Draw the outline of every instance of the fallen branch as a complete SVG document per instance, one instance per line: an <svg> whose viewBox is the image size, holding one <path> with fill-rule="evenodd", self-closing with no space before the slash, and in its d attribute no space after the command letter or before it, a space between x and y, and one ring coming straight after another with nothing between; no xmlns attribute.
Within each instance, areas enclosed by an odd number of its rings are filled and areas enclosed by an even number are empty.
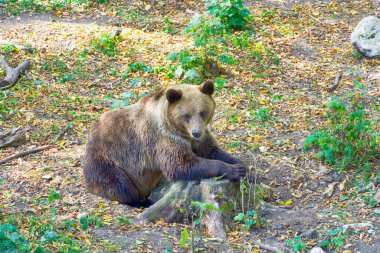
<svg viewBox="0 0 380 253"><path fill-rule="evenodd" d="M3 40L0 40L0 45L11 45L20 50L26 51L30 53L32 53L36 51L36 49L34 48L28 47L15 43Z"/></svg>
<svg viewBox="0 0 380 253"><path fill-rule="evenodd" d="M27 70L30 66L30 61L25 61L21 63L15 68L10 67L8 63L5 60L3 56L0 56L0 62L2 66L6 73L6 76L4 80L0 81L0 89L2 90L7 89L11 87L16 84L19 78L20 73L23 71Z"/></svg>
<svg viewBox="0 0 380 253"><path fill-rule="evenodd" d="M46 145L41 147L40 147L24 151L21 152L7 157L1 160L0 159L0 164L3 164L11 160L21 157L31 154L39 152L51 148L51 145Z"/></svg>
<svg viewBox="0 0 380 253"><path fill-rule="evenodd" d="M265 250L268 251L277 253L281 253L284 251L279 250L276 248L266 245L254 240L251 241L251 242L256 245L260 248Z"/></svg>
<svg viewBox="0 0 380 253"><path fill-rule="evenodd" d="M337 72L335 78L334 84L328 87L328 91L331 92L336 89L339 85L339 83L343 75L341 74L343 73Z"/></svg>
<svg viewBox="0 0 380 253"><path fill-rule="evenodd" d="M321 24L322 26L323 24L323 22L321 21L309 14L307 14L308 17Z"/></svg>
<svg viewBox="0 0 380 253"><path fill-rule="evenodd" d="M371 188L376 187L380 184L380 180L375 180L374 182L367 185L358 190L358 193L363 193L367 191L367 190Z"/></svg>
<svg viewBox="0 0 380 253"><path fill-rule="evenodd" d="M56 138L54 142L57 143L57 141L59 141L64 135L67 131L67 130L71 128L71 125L67 124L59 134Z"/></svg>

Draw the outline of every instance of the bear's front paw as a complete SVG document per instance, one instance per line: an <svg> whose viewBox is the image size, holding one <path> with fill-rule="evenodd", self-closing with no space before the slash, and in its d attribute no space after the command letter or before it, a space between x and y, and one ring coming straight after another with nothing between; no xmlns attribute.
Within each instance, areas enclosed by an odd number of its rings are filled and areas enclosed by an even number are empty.
<svg viewBox="0 0 380 253"><path fill-rule="evenodd" d="M226 177L232 181L238 181L246 175L246 167L240 164L233 164L235 165L230 165L228 169Z"/></svg>

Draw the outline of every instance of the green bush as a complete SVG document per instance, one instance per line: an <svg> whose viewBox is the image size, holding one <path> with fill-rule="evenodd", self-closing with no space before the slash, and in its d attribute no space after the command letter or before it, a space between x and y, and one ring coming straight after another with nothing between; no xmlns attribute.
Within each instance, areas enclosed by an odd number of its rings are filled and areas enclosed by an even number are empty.
<svg viewBox="0 0 380 253"><path fill-rule="evenodd" d="M246 28L247 22L253 19L249 10L243 6L242 0L207 0L206 7L209 13L215 16L223 24L226 29L231 30L242 30Z"/></svg>
<svg viewBox="0 0 380 253"><path fill-rule="evenodd" d="M356 98L352 100L350 107L346 106L343 100L334 96L328 105L329 111L327 115L329 126L314 131L312 135L307 137L305 144L305 150L308 150L311 146L315 146L319 148L318 158L329 164L334 165L340 171L347 168L370 169L370 163L375 161L380 158L380 154L378 149L379 131L375 129L373 122L369 118L363 105Z"/></svg>
<svg viewBox="0 0 380 253"><path fill-rule="evenodd" d="M29 243L22 234L18 233L17 229L18 228L14 226L9 224L2 224L4 225L0 225L0 252L30 252L31 248Z"/></svg>

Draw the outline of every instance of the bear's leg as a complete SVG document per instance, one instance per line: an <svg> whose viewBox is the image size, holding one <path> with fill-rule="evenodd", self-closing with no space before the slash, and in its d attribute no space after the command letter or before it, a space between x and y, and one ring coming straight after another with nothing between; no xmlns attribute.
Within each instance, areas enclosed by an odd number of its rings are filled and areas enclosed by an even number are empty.
<svg viewBox="0 0 380 253"><path fill-rule="evenodd" d="M234 157L230 154L224 150L219 147L216 140L214 139L208 131L206 131L206 135L202 140L194 142L192 145L193 152L198 156L204 158L208 159L219 160L229 164L243 164L240 160Z"/></svg>
<svg viewBox="0 0 380 253"><path fill-rule="evenodd" d="M111 200L115 200L120 203L129 205L134 206L139 206L144 201L140 200L138 192L134 186L133 182L123 173L123 169L116 166L107 162L93 159L91 161L87 160L85 163L84 170L84 175L87 188L90 192L94 194Z"/></svg>
<svg viewBox="0 0 380 253"><path fill-rule="evenodd" d="M223 176L233 181L238 181L246 175L246 167L241 164L229 164L220 160L204 158L196 155L188 145L176 142L168 143L163 143L157 146L157 155L155 158L157 165L162 171L163 175L168 179L172 181L189 180L194 180L207 179L207 178Z"/></svg>

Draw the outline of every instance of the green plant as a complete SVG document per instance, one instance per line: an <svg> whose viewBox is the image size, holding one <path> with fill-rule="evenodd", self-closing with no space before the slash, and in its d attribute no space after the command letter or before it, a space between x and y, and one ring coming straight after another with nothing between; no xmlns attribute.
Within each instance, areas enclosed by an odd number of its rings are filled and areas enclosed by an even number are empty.
<svg viewBox="0 0 380 253"><path fill-rule="evenodd" d="M2 224L4 225L0 225L0 251L3 252L26 252L31 251L31 248L29 242L25 239L23 235L19 233L17 227L13 225L7 224Z"/></svg>
<svg viewBox="0 0 380 253"><path fill-rule="evenodd" d="M11 52L15 52L17 50L15 46L9 43L4 44L6 45L0 45L0 52L4 54L10 53Z"/></svg>
<svg viewBox="0 0 380 253"><path fill-rule="evenodd" d="M301 252L308 247L307 246L303 241L302 241L300 236L297 236L292 239L285 242L285 246L289 248L294 252Z"/></svg>
<svg viewBox="0 0 380 253"><path fill-rule="evenodd" d="M205 218L206 212L215 211L220 213L220 209L216 207L209 203L200 202L196 201L191 201L192 206L196 208L192 216L191 229L191 253L195 252L196 245L195 244L195 229L198 228L198 233L197 233L200 239L202 239L201 234L201 220ZM181 235L180 242L181 247L185 247L186 244L189 238L189 234L186 227L181 231Z"/></svg>
<svg viewBox="0 0 380 253"><path fill-rule="evenodd" d="M140 72L138 71L152 73L153 71L153 69L145 63L143 62L133 62L128 64L128 68L127 71L133 73Z"/></svg>
<svg viewBox="0 0 380 253"><path fill-rule="evenodd" d="M201 75L204 71L204 60L201 54L196 52L193 52L188 49L184 49L178 52L171 52L167 59L172 61L177 62L177 66L174 72L174 76L181 79L182 78L186 80L194 82L199 81Z"/></svg>
<svg viewBox="0 0 380 253"><path fill-rule="evenodd" d="M371 170L370 163L380 158L379 146L378 142L380 137L378 132L369 118L362 103L359 100L359 96L355 96L348 107L343 100L333 96L331 101L328 105L329 110L326 116L328 120L328 126L314 131L312 135L307 137L304 145L306 151L312 146L317 146L320 150L317 157L329 164L336 165L336 169L340 171L349 168L357 168L365 171Z"/></svg>
<svg viewBox="0 0 380 253"><path fill-rule="evenodd" d="M251 210L245 213L238 213L234 218L235 221L242 222L244 223L244 231L248 232L250 228L255 226L259 224L260 222L260 218L255 210Z"/></svg>
<svg viewBox="0 0 380 253"><path fill-rule="evenodd" d="M50 205L54 200L56 200L60 199L60 194L53 189L50 189L50 192L47 200Z"/></svg>
<svg viewBox="0 0 380 253"><path fill-rule="evenodd" d="M241 30L245 29L248 22L253 19L249 10L245 8L241 0L207 0L206 3L206 7L209 13L213 15L220 20L221 23L224 24L227 29L237 30Z"/></svg>
<svg viewBox="0 0 380 253"><path fill-rule="evenodd" d="M253 120L254 124L257 122L263 125L267 124L271 119L272 121L272 116L270 115L271 111L271 109L270 108L262 107L257 110L252 112L251 111L252 118L251 116L251 120Z"/></svg>
<svg viewBox="0 0 380 253"><path fill-rule="evenodd" d="M326 247L332 250L337 248L342 249L344 246L347 239L347 236L343 234L343 229L341 228L337 228L339 229L332 229L329 233L329 239L324 241L322 244L322 247Z"/></svg>
<svg viewBox="0 0 380 253"><path fill-rule="evenodd" d="M90 46L96 50L108 56L114 56L118 53L117 48L116 48L119 42L119 36L113 37L107 34L103 34L98 38L96 37L91 40Z"/></svg>
<svg viewBox="0 0 380 253"><path fill-rule="evenodd" d="M175 34L175 30L174 32L172 23L168 17L166 17L164 18L165 26L162 27L164 28L162 28L164 32L166 32L168 34Z"/></svg>

